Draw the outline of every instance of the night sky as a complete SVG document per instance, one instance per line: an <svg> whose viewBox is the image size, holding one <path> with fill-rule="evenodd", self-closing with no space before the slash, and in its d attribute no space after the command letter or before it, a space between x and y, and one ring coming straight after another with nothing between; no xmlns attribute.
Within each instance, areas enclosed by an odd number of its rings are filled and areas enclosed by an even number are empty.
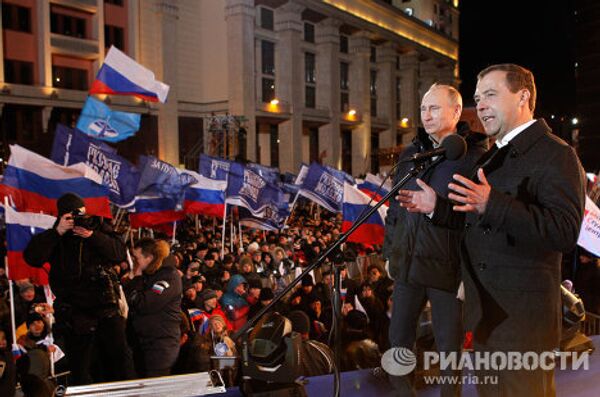
<svg viewBox="0 0 600 397"><path fill-rule="evenodd" d="M548 118L553 114L569 119L575 115L574 38L574 29L573 5L571 0L557 1L497 1L461 0L460 5L460 73L462 81L461 90L466 106L472 106L477 73L488 65L499 63L516 63L529 69L534 73L538 92L536 116Z"/></svg>

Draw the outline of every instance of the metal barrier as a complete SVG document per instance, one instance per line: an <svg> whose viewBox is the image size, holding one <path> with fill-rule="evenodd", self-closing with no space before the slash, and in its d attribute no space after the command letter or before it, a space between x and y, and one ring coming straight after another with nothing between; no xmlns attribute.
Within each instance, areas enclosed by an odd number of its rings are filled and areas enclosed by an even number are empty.
<svg viewBox="0 0 600 397"><path fill-rule="evenodd" d="M584 322L583 320L582 329L583 333L588 336L593 335L600 335L600 315L589 312L586 312L586 316Z"/></svg>

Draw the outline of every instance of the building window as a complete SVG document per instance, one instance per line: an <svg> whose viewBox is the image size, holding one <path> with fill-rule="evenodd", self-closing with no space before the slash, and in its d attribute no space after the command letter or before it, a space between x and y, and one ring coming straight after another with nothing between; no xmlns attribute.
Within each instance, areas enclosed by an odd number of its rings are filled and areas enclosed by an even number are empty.
<svg viewBox="0 0 600 397"><path fill-rule="evenodd" d="M104 29L105 39L105 48L109 48L113 45L120 50L124 51L124 28L109 25L105 25Z"/></svg>
<svg viewBox="0 0 600 397"><path fill-rule="evenodd" d="M396 57L396 70L400 70L400 57L398 54Z"/></svg>
<svg viewBox="0 0 600 397"><path fill-rule="evenodd" d="M348 112L349 110L349 96L348 92L342 92L340 96L340 111L344 113Z"/></svg>
<svg viewBox="0 0 600 397"><path fill-rule="evenodd" d="M348 129L344 129L342 132L342 170L351 175L352 175L352 131Z"/></svg>
<svg viewBox="0 0 600 397"><path fill-rule="evenodd" d="M305 82L308 83L316 83L315 62L315 54L307 52L305 54Z"/></svg>
<svg viewBox="0 0 600 397"><path fill-rule="evenodd" d="M260 10L260 24L261 28L269 30L274 30L274 14L273 10L267 8L261 7Z"/></svg>
<svg viewBox="0 0 600 397"><path fill-rule="evenodd" d="M305 55L305 106L308 108L315 108L316 104L316 67L315 54L307 52Z"/></svg>
<svg viewBox="0 0 600 397"><path fill-rule="evenodd" d="M29 85L33 85L33 63L29 62L17 61L6 59L4 61L4 71L5 75L4 80L8 83L20 84Z"/></svg>
<svg viewBox="0 0 600 397"><path fill-rule="evenodd" d="M305 88L305 107L308 108L315 108L316 106L316 87L313 85L306 85Z"/></svg>
<svg viewBox="0 0 600 397"><path fill-rule="evenodd" d="M2 3L2 24L4 29L14 30L24 32L31 32L31 9L29 8L16 5L12 4Z"/></svg>
<svg viewBox="0 0 600 397"><path fill-rule="evenodd" d="M278 128L277 124L271 124L270 127L270 167L279 167L279 146L280 142Z"/></svg>
<svg viewBox="0 0 600 397"><path fill-rule="evenodd" d="M110 4L118 6L123 6L123 0L104 0L105 5L106 4Z"/></svg>
<svg viewBox="0 0 600 397"><path fill-rule="evenodd" d="M319 128L309 128L309 158L310 162L319 162Z"/></svg>
<svg viewBox="0 0 600 397"><path fill-rule="evenodd" d="M395 97L396 101L396 119L400 119L401 117L401 79L397 77L396 80L396 93Z"/></svg>
<svg viewBox="0 0 600 397"><path fill-rule="evenodd" d="M262 81L262 101L266 103L267 103L274 99L275 97L275 80L273 79L267 78L263 78Z"/></svg>
<svg viewBox="0 0 600 397"><path fill-rule="evenodd" d="M349 64L345 62L341 62L340 65L340 88L343 90L348 90L349 88Z"/></svg>
<svg viewBox="0 0 600 397"><path fill-rule="evenodd" d="M262 73L269 75L274 75L275 71L275 44L271 42L262 40L261 43L261 55Z"/></svg>
<svg viewBox="0 0 600 397"><path fill-rule="evenodd" d="M342 35L340 35L340 52L346 54L349 52L349 43L348 36Z"/></svg>
<svg viewBox="0 0 600 397"><path fill-rule="evenodd" d="M51 32L64 35L80 38L86 38L86 20L82 18L66 15L54 12L51 12Z"/></svg>
<svg viewBox="0 0 600 397"><path fill-rule="evenodd" d="M311 23L304 22L304 41L312 43L316 42L315 41L315 26Z"/></svg>
<svg viewBox="0 0 600 397"><path fill-rule="evenodd" d="M377 116L377 71L373 70L370 73L370 105L371 115L375 117Z"/></svg>
<svg viewBox="0 0 600 397"><path fill-rule="evenodd" d="M372 132L371 135L371 173L376 174L379 172L379 143L380 145L379 138L379 134L376 132Z"/></svg>
<svg viewBox="0 0 600 397"><path fill-rule="evenodd" d="M375 63L376 61L376 48L375 46L371 46L370 49L370 62Z"/></svg>
<svg viewBox="0 0 600 397"><path fill-rule="evenodd" d="M67 67L54 66L52 67L53 81L53 86L57 88L62 88L80 90L88 90L88 74L87 70Z"/></svg>

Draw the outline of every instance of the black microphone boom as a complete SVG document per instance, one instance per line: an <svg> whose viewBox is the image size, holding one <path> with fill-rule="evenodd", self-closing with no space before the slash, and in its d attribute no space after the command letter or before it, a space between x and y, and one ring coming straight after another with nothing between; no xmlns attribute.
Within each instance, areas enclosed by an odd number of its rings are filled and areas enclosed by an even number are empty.
<svg viewBox="0 0 600 397"><path fill-rule="evenodd" d="M459 160L465 155L467 148L466 141L460 135L452 134L443 139L440 147L425 152L417 153L406 159L402 160L402 162L419 162L428 160L434 157L441 156L445 157L448 160Z"/></svg>

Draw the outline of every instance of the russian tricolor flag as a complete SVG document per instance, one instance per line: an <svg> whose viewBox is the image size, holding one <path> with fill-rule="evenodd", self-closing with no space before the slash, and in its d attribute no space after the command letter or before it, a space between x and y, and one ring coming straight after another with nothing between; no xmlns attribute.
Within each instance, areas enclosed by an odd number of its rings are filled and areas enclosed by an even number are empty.
<svg viewBox="0 0 600 397"><path fill-rule="evenodd" d="M358 189L369 196L378 201L390 191L391 187L387 184L382 184L382 180L378 177L372 174L368 173L364 181L357 185ZM383 205L390 206L387 202Z"/></svg>
<svg viewBox="0 0 600 397"><path fill-rule="evenodd" d="M48 284L48 277L49 265L47 264L42 268L35 268L28 265L23 258L23 253L30 241L33 235L53 227L56 220L56 218L50 215L18 212L9 206L5 206L7 258L9 269L8 273L11 279L16 280L28 278L34 283L40 285L44 285Z"/></svg>
<svg viewBox="0 0 600 397"><path fill-rule="evenodd" d="M367 209L371 198L367 195L348 183L344 183L344 193L342 209L343 215L342 232L347 231L352 225ZM387 214L387 207L382 206L363 224L356 229L349 237L347 241L366 244L383 244L385 219Z"/></svg>
<svg viewBox="0 0 600 397"><path fill-rule="evenodd" d="M224 213L225 199L225 190L228 182L224 181L210 179L191 171L184 171L191 174L196 178L197 182L185 189L184 208L185 213L194 214L202 214L222 218Z"/></svg>
<svg viewBox="0 0 600 397"><path fill-rule="evenodd" d="M177 221L184 218L185 213L176 209L176 204L174 200L170 198L158 197L138 196L134 206L135 212L130 214L130 222L132 228L147 227L151 227L163 224Z"/></svg>
<svg viewBox="0 0 600 397"><path fill-rule="evenodd" d="M102 185L102 177L90 167L83 163L75 164L71 166L61 166L48 159L17 145L10 145L11 155L0 186L0 196L9 196L19 211L57 215L56 201L65 193L70 192L78 194L84 201L87 213L93 215L112 218L108 196L108 189Z"/></svg>
<svg viewBox="0 0 600 397"><path fill-rule="evenodd" d="M155 76L153 72L141 65L113 46L112 45L93 83L89 92L91 94L111 94L133 96L152 102L165 102L169 91L169 86L155 79Z"/></svg>

